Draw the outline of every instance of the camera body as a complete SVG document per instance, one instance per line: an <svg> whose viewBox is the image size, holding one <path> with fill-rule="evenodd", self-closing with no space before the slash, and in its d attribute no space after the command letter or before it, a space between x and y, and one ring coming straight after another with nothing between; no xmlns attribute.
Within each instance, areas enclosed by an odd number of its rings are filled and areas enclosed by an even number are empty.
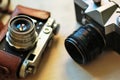
<svg viewBox="0 0 120 80"><path fill-rule="evenodd" d="M78 29L65 40L65 46L68 52L73 59L77 62L81 64L85 64L91 61L92 60L99 54L104 50L106 49L110 49L114 50L119 53L120 53L120 18L120 1L118 0L102 0L97 4L92 0L74 0L76 16L77 22L80 23L81 27ZM69 50L71 49L75 49L73 51Z"/></svg>
<svg viewBox="0 0 120 80"><path fill-rule="evenodd" d="M53 37L57 34L59 27L59 23L58 25L54 19L50 17L50 13L46 11L33 9L25 7L18 5L15 10L11 16L11 17L6 27L7 27L6 36L4 36L4 37L0 43L0 54L2 54L9 57L10 56L14 56L16 58L17 62L15 62L16 66L14 66L16 71L12 72L13 71L11 67L12 63L13 62L9 62L10 65L7 65L7 63L2 65L3 67L1 68L5 70L2 71L7 71L4 69L6 68L14 77L26 78L25 77L30 74L34 74L36 71L40 62L41 57L45 50L49 45L49 48L51 43L53 39ZM2 60L4 61L0 63L4 63L5 60ZM3 68L4 66L5 68ZM12 78L13 80L13 77Z"/></svg>
<svg viewBox="0 0 120 80"><path fill-rule="evenodd" d="M107 47L111 47L110 48L115 50L120 53L120 48L119 50L120 42L119 44L120 30L119 32L120 28L119 29L120 25L120 9L119 7L120 1L116 0L110 0L112 1L104 0L105 1L101 0L102 2L101 1L101 6L97 6L92 0L75 0L75 6L76 14L77 18L76 16L78 22L83 25L90 24L88 23L92 24L97 27L98 26L99 26L104 29L101 29L104 35L105 35ZM79 6L79 10L78 8Z"/></svg>

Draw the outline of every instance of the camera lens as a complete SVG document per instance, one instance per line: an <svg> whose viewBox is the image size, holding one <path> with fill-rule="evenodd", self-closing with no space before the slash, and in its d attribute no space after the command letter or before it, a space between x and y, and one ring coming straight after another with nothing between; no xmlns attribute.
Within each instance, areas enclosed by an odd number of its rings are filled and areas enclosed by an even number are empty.
<svg viewBox="0 0 120 80"><path fill-rule="evenodd" d="M31 18L27 16L23 15L20 15L12 19L9 23L8 33L7 34L6 39L10 46L14 47L18 50L28 50L32 48L35 44L37 39L37 34L35 30L35 26Z"/></svg>
<svg viewBox="0 0 120 80"><path fill-rule="evenodd" d="M78 29L65 40L65 47L67 50L69 54L77 63L81 64L85 64L89 62L95 58L98 54L100 54L104 47L106 45L104 36L101 32L99 28L98 30L98 27L95 27L91 25L87 25L82 27L81 27Z"/></svg>

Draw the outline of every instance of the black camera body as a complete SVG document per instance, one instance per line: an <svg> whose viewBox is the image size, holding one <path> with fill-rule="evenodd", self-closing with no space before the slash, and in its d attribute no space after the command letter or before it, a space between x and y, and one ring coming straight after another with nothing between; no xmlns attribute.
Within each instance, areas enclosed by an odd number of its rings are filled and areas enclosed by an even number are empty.
<svg viewBox="0 0 120 80"><path fill-rule="evenodd" d="M10 78L14 79L13 78L14 76L18 78L18 77L23 78L30 74L34 74L36 71L41 60L41 57L44 52L49 45L49 47L52 45L50 45L53 39L53 38L57 33L59 28L59 24L57 24L55 20L52 18L50 16L49 12L44 11L40 10L36 10L34 9L28 8L21 6L17 6L17 8L12 15L7 25L8 29L6 35L2 40L0 43L0 56L1 58L3 54L5 57L1 63L0 61L0 66L4 66L0 68L1 69L6 72L11 72L10 74L12 74ZM14 59L16 66L12 66L13 64L10 60L10 62L5 60L5 58L8 58L11 57L10 59L13 59ZM32 11L34 13L30 14L32 13L28 13ZM13 58L17 58L19 59L16 59ZM9 62L9 66L8 64ZM4 63L6 64L3 64ZM7 68L7 71L6 70Z"/></svg>
<svg viewBox="0 0 120 80"><path fill-rule="evenodd" d="M65 40L65 46L68 52L73 59L77 62L81 64L85 64L91 61L92 60L99 54L104 50L109 49L115 50L116 52L120 53L120 18L120 1L118 0L100 0L102 1L98 3L100 4L93 3L95 2L92 0L74 0L75 5L76 17L79 24L80 22L81 27L78 29Z"/></svg>

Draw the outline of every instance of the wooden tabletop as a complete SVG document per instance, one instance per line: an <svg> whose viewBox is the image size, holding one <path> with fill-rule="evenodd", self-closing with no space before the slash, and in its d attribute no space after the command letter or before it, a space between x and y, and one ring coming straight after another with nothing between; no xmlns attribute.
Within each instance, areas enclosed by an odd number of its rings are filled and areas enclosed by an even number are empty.
<svg viewBox="0 0 120 80"><path fill-rule="evenodd" d="M11 8L14 9L17 4L19 4L33 8L38 9L46 10L51 12L53 18L59 23L61 27L59 32L57 36L54 38L52 46L47 50L46 50L42 60L37 71L38 72L33 75L29 76L26 78L20 80L120 80L120 57L117 52L111 51L105 52L89 64L85 65L80 65L73 61L72 59L67 52L64 46L64 41L68 35L69 36L78 26L76 20L74 8L74 1L72 0L11 0L12 2ZM5 18L4 20L6 20ZM4 22L5 24L5 21Z"/></svg>

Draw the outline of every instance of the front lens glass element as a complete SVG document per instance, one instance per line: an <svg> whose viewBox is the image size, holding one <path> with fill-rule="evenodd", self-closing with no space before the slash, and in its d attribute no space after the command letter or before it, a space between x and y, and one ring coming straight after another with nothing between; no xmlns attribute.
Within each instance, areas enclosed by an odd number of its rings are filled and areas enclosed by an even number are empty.
<svg viewBox="0 0 120 80"><path fill-rule="evenodd" d="M19 21L19 23L16 23L15 26L17 30L17 31L24 32L28 30L29 30L30 26L31 25L25 22L27 21Z"/></svg>

